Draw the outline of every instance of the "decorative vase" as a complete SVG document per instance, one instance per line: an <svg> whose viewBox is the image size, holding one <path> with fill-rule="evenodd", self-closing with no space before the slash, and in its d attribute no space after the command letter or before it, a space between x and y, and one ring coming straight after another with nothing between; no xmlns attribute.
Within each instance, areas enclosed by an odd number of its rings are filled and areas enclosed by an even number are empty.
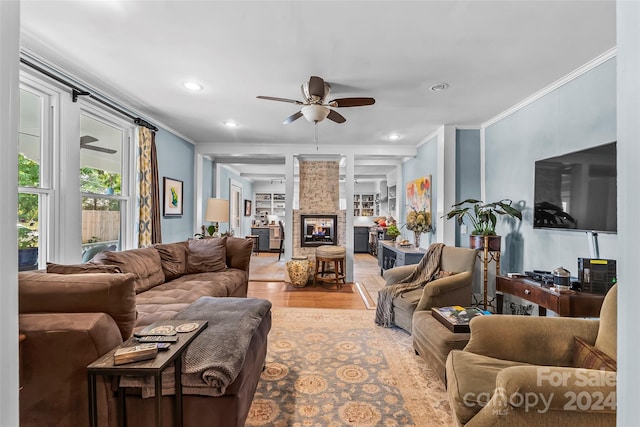
<svg viewBox="0 0 640 427"><path fill-rule="evenodd" d="M286 263L287 272L292 286L297 287L304 287L308 282L311 275L313 265L305 255L300 257L292 257L292 259Z"/></svg>
<svg viewBox="0 0 640 427"><path fill-rule="evenodd" d="M420 232L414 231L414 244L416 248L416 249L420 248L420 244L421 234Z"/></svg>

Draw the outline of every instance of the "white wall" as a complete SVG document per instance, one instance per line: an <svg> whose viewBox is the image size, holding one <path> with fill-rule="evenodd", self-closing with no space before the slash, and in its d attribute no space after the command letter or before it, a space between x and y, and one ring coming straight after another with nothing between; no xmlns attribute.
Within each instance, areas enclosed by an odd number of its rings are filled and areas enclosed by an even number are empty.
<svg viewBox="0 0 640 427"><path fill-rule="evenodd" d="M16 1L0 1L0 151L0 185L3 200L0 204L0 239L3 243L0 247L0 271L2 271L2 280L0 284L0 339L1 346L0 365L0 423L4 426L19 426L18 386L18 322L17 245L13 243L17 241L17 157L18 151L16 142L18 138L17 126L18 122L19 48L20 3Z"/></svg>
<svg viewBox="0 0 640 427"><path fill-rule="evenodd" d="M618 351L617 426L638 426L637 387L640 380L640 367L637 361L637 305L640 300L640 288L635 267L638 260L638 242L640 238L637 215L640 210L640 200L637 196L637 186L640 181L640 169L637 164L640 157L640 71L640 2L617 1L617 50L618 60L617 79L618 177L618 223L619 227L618 240L618 280L620 284L618 294Z"/></svg>

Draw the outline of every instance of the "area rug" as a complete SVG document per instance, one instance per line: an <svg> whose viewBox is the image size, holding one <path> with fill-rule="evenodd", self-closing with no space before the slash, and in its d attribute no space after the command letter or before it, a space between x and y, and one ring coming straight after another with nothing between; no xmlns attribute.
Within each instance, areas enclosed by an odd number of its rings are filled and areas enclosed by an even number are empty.
<svg viewBox="0 0 640 427"><path fill-rule="evenodd" d="M251 426L319 426L323 427L352 426L451 426L453 421L444 386L434 372L414 353L410 336L400 329L375 327L373 312L366 310L291 308L273 308L273 325L270 333L266 365L257 388L246 425Z"/></svg>

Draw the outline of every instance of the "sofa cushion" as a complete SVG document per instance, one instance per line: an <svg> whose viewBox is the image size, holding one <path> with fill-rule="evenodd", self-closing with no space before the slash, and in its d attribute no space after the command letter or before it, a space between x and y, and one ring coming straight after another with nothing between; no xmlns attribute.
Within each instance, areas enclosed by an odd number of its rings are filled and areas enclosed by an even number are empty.
<svg viewBox="0 0 640 427"><path fill-rule="evenodd" d="M46 273L67 274L97 273L122 273L122 270L118 266L112 265L106 265L90 263L67 265L51 263L47 262Z"/></svg>
<svg viewBox="0 0 640 427"><path fill-rule="evenodd" d="M164 274L162 269L162 265L159 253L155 248L143 248L141 249L133 249L120 252L105 251L98 254L93 258L93 262L98 264L117 265L123 272L134 274L136 278L135 283L136 294L145 291L164 282Z"/></svg>
<svg viewBox="0 0 640 427"><path fill-rule="evenodd" d="M186 270L186 274L224 271L226 268L226 237L220 238L194 239L188 241L187 265Z"/></svg>
<svg viewBox="0 0 640 427"><path fill-rule="evenodd" d="M223 272L211 273L202 273L190 275L185 275L175 280L157 286L136 296L136 304L138 312L138 319L136 325L136 329L150 324L156 321L170 319L187 306L201 297L206 296L221 297L238 296L246 296L241 290L246 272L235 269L229 269Z"/></svg>
<svg viewBox="0 0 640 427"><path fill-rule="evenodd" d="M117 324L123 339L129 339L136 319L136 303L134 289L134 274L111 274L95 273L66 275L40 272L25 272L19 274L19 309L21 313L105 313L111 316Z"/></svg>
<svg viewBox="0 0 640 427"><path fill-rule="evenodd" d="M580 338L575 336L574 340L573 355L573 366L577 368L592 369L612 371L617 371L617 362L603 352L595 348Z"/></svg>
<svg viewBox="0 0 640 427"><path fill-rule="evenodd" d="M527 364L493 358L461 350L454 350L449 353L446 364L447 391L452 408L458 421L463 425L470 421L488 402L495 390L496 384L496 378L499 372L506 368L513 366L527 366Z"/></svg>
<svg viewBox="0 0 640 427"><path fill-rule="evenodd" d="M178 243L162 244L158 244L153 247L159 252L161 260L162 267L165 277L165 281L169 281L181 276L185 273L187 262L187 242L176 242Z"/></svg>

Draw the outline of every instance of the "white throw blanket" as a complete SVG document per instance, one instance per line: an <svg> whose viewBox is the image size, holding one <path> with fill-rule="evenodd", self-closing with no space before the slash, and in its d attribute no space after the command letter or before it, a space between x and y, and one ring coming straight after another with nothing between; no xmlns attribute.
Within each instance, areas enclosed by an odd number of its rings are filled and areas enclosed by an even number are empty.
<svg viewBox="0 0 640 427"><path fill-rule="evenodd" d="M256 330L271 307L271 302L263 299L249 298L226 298L202 297L175 316L173 320L208 320L208 327L200 333L183 353L182 378L183 393L213 396L222 396L227 388L236 378L242 368L249 345ZM155 395L153 377L122 377L120 383L121 387L141 387L143 397L151 397ZM162 374L163 395L174 394L174 368L169 366Z"/></svg>

